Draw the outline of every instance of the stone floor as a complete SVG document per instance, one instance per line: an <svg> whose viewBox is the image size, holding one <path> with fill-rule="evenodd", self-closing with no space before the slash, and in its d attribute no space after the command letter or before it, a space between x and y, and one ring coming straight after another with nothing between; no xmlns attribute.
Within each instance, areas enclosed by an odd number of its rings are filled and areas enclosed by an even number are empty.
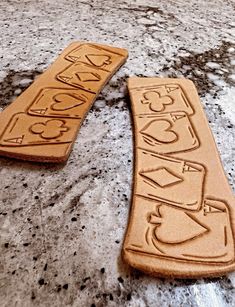
<svg viewBox="0 0 235 307"><path fill-rule="evenodd" d="M235 305L235 273L216 279L184 280L168 280L153 278L130 268L123 263L120 253L128 218L132 182L133 150L130 106L126 89L127 76L183 76L195 81L219 150L230 184L235 187L234 177L235 111L234 99L235 95L235 42L234 1L224 0L205 1L201 0L156 1L150 0L122 1L100 0L91 1L43 0L1 0L0 7L1 46L0 51L0 108L4 108L16 97L45 69L50 65L64 47L74 40L85 40L115 45L129 49L129 59L104 89L85 120L68 162L63 165L28 163L0 157L0 307L57 306L95 307L108 306L160 307L171 306L182 306L219 307Z"/></svg>

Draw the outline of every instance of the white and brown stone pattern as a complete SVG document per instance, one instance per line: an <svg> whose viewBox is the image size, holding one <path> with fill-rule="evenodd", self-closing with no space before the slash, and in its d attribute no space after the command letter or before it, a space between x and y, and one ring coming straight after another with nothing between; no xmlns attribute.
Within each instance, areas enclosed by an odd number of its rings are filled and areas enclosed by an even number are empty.
<svg viewBox="0 0 235 307"><path fill-rule="evenodd" d="M233 37L235 31L233 1L216 0L212 1L193 0L187 1L154 1L150 0L122 1L101 0L89 1L15 0L10 1L2 0L0 4L1 47L0 52L0 107L4 108L29 85L38 74L51 64L58 54L72 41L87 40L127 48L130 54L128 62L123 66L104 89L84 122L68 162L63 165L29 163L0 157L0 306L8 307L49 306L144 306L208 306L235 306L234 288L235 284L235 273L216 279L184 280L166 280L153 278L130 268L123 263L120 253L129 213L132 182L133 151L130 106L126 89L126 77L136 75L141 76L186 77L194 81L197 87L218 146L224 166L231 184L235 175L234 152L235 137L234 132L235 119L234 110L234 81L235 47Z"/></svg>

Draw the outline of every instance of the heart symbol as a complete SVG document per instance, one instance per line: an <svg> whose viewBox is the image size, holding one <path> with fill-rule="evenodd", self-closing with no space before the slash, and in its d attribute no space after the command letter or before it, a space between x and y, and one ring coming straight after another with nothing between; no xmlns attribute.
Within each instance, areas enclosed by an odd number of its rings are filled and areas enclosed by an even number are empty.
<svg viewBox="0 0 235 307"><path fill-rule="evenodd" d="M149 223L157 225L156 226L153 231L155 239L163 243L172 244L179 244L188 241L192 240L210 231L196 219L194 215L172 207L162 205L158 207L158 212L149 214Z"/></svg>
<svg viewBox="0 0 235 307"><path fill-rule="evenodd" d="M165 119L156 119L158 120L154 120L149 123L140 131L143 135L147 136L149 142L162 143L171 143L177 141L178 137L178 136L172 129L171 131L172 126L171 122Z"/></svg>
<svg viewBox="0 0 235 307"><path fill-rule="evenodd" d="M91 55L86 55L86 57L91 64L98 67L102 67L102 66L111 64L112 63L111 58L110 56L106 55L97 55L89 54Z"/></svg>
<svg viewBox="0 0 235 307"><path fill-rule="evenodd" d="M162 96L161 95L159 92L155 91L150 91L148 92L147 92L143 95L144 99L144 100L140 101L144 104L149 104L149 106L152 111L159 112L164 110L166 105L173 104L174 100L171 96L168 95Z"/></svg>
<svg viewBox="0 0 235 307"><path fill-rule="evenodd" d="M55 111L62 111L69 110L76 107L81 105L85 103L86 101L86 99L82 97L81 96L77 97L74 95L66 93L62 93L55 95L53 98L55 102L55 103L51 105L51 109Z"/></svg>

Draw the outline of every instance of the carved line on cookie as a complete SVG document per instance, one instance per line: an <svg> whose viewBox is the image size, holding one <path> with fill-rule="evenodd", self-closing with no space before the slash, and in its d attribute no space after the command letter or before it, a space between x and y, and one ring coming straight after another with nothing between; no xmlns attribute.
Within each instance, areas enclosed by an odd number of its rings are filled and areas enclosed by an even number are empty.
<svg viewBox="0 0 235 307"><path fill-rule="evenodd" d="M204 200L203 205L207 201L212 200L216 201L220 201L225 204L226 209L225 207L225 212L227 212L227 215L229 223L228 222L227 228L229 225L229 230L231 231L232 235L233 246L235 243L235 235L234 230L232 226L233 225L231 209L226 200L214 197L215 196L204 195ZM225 241L226 243L227 241L227 236Z"/></svg>
<svg viewBox="0 0 235 307"><path fill-rule="evenodd" d="M186 257L199 258L215 258L216 259L221 258L227 255L229 253L227 252L218 256L200 256L189 254L181 254Z"/></svg>
<svg viewBox="0 0 235 307"><path fill-rule="evenodd" d="M56 145L69 144L73 142L69 141L60 142L58 139L58 143L52 143L45 141L37 141L37 143L35 142L30 143L32 142L27 143L29 144L24 144L19 146L15 145L14 147L14 145L10 145L0 144L1 147L10 148L14 148L29 147L29 146L31 147L45 145L55 146Z"/></svg>
<svg viewBox="0 0 235 307"><path fill-rule="evenodd" d="M222 261L218 262L214 261L205 261L195 260L180 259L172 256L155 254L150 252L146 252L141 250L131 249L133 248L126 247L125 250L127 250L127 251L142 255L145 255L149 257L156 258L160 258L170 260L174 260L177 262L189 263L193 263L203 265L209 265L214 264L224 266L224 264L230 264L234 263L234 259L227 261ZM223 257L223 255L220 255L220 257ZM207 255L206 257L203 258L207 258ZM216 258L218 257L213 257Z"/></svg>

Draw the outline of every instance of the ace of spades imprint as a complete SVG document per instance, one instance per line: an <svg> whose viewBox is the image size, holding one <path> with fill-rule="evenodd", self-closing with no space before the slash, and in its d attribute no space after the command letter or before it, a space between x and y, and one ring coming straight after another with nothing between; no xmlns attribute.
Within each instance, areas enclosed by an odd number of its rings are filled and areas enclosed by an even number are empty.
<svg viewBox="0 0 235 307"><path fill-rule="evenodd" d="M56 76L58 80L69 85L86 90L95 94L102 86L102 85L108 77L110 73L101 69L94 68L93 66L84 64L79 62L75 62L59 73Z"/></svg>
<svg viewBox="0 0 235 307"><path fill-rule="evenodd" d="M74 89L52 88L43 88L38 94L29 108L28 113L32 115L42 116L65 117L75 118L79 118L88 110L90 106L90 101L94 100L94 94L84 91L80 89Z"/></svg>
<svg viewBox="0 0 235 307"><path fill-rule="evenodd" d="M3 146L9 146L14 147L40 145L68 143L71 143L77 131L78 123L78 119L63 119L43 117L31 116L24 113L17 113L12 117L5 130L3 134L0 138L0 144Z"/></svg>
<svg viewBox="0 0 235 307"><path fill-rule="evenodd" d="M114 70L117 66L120 59L124 56L116 52L112 52L111 50L105 49L99 46L95 46L90 44L82 44L74 49L64 57L71 62L82 62L95 67L104 69L105 70L110 71Z"/></svg>
<svg viewBox="0 0 235 307"><path fill-rule="evenodd" d="M179 207L191 210L197 210L201 207L203 192L203 185L205 174L205 169L201 164L161 155L148 152L138 149L137 152L137 158L140 162L137 172L137 181L135 193L138 195ZM151 167L146 167L146 165L151 165Z"/></svg>
<svg viewBox="0 0 235 307"><path fill-rule="evenodd" d="M190 150L197 148L199 146L199 142L195 132L189 118L185 112L173 112L169 114L137 116L136 124L137 129L140 133L140 137L136 139L137 147L142 148L159 153L171 153Z"/></svg>
<svg viewBox="0 0 235 307"><path fill-rule="evenodd" d="M141 209L135 210L135 218L136 224L133 226L139 234L130 238L128 244L128 248L136 251L148 253L156 256L165 257L196 262L213 263L227 263L234 261L234 250L233 237L230 218L230 214L227 205L223 201L209 198L204 200L202 208L198 211L194 212L190 212L163 204L160 202L153 202L137 197L136 201ZM137 226L142 219L142 228ZM143 220L143 216L146 216L146 220Z"/></svg>

